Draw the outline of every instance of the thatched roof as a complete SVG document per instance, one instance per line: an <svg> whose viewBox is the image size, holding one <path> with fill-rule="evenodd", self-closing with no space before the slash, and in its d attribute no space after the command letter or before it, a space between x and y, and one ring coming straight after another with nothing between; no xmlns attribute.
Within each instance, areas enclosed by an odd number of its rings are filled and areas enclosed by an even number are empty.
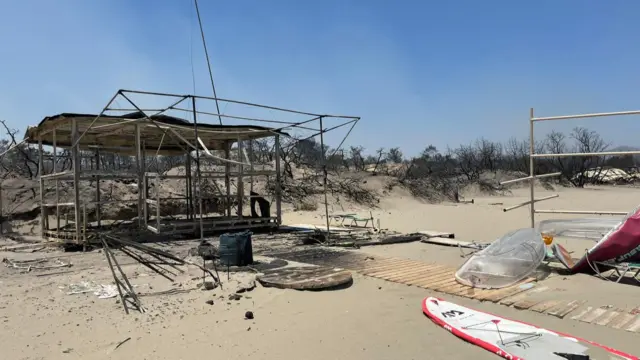
<svg viewBox="0 0 640 360"><path fill-rule="evenodd" d="M105 115L99 117L80 141L80 149L87 150L92 145L108 147L119 147L130 148L117 151L108 150L108 152L127 154L135 154L135 126L140 125L141 138L147 151L155 154L160 146L159 154L165 155L178 154L184 154L183 148L188 150L189 146L179 138L181 136L192 144L196 143L194 124L184 119L165 115L157 115L149 117L142 113L137 112L119 116ZM38 139L42 140L43 145L53 145L53 130L55 128L56 146L60 148L69 148L72 144L71 123L75 119L77 123L79 136L84 133L97 116L92 114L61 113L57 115L45 117L37 126L27 128L25 135L29 143L38 143ZM285 133L271 128L251 125L228 125L198 124L198 135L210 150L223 150L225 143L237 141L239 137L244 140L270 137L279 134L288 135Z"/></svg>

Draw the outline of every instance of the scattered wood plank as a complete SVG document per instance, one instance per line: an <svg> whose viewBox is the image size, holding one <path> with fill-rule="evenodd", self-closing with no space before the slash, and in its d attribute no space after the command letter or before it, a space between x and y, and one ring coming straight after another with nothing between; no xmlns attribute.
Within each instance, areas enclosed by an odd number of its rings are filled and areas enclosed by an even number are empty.
<svg viewBox="0 0 640 360"><path fill-rule="evenodd" d="M591 312L591 309L592 311L593 307L587 307L577 314L574 316L570 318L573 320L578 320L578 321L584 316Z"/></svg>
<svg viewBox="0 0 640 360"><path fill-rule="evenodd" d="M369 271L363 272L363 274L374 277L379 277L390 276L391 274L395 274L401 271L408 271L414 269L421 264L413 261L405 262L384 267L378 269L374 271Z"/></svg>
<svg viewBox="0 0 640 360"><path fill-rule="evenodd" d="M635 319L628 323L626 327L625 325L625 330L632 332L640 332L640 315L636 315Z"/></svg>
<svg viewBox="0 0 640 360"><path fill-rule="evenodd" d="M548 310L553 308L561 302L561 300L547 300L537 304L530 309L531 310L535 312L542 313L547 311Z"/></svg>
<svg viewBox="0 0 640 360"><path fill-rule="evenodd" d="M395 259L395 261L391 261L383 263L384 264L374 265L358 271L359 272L364 275L368 275L383 271L390 269L398 268L404 264L408 263L408 260L399 259Z"/></svg>
<svg viewBox="0 0 640 360"><path fill-rule="evenodd" d="M426 264L420 264L410 269L406 270L397 271L388 275L385 279L389 281L394 281L411 275L414 274L427 273L432 267L432 265Z"/></svg>
<svg viewBox="0 0 640 360"><path fill-rule="evenodd" d="M416 282L416 286L418 286L424 288L430 289L435 285L441 283L441 282L450 280L454 275L455 271L453 270L448 270L448 271L441 273L436 276L431 278L427 278L426 280Z"/></svg>
<svg viewBox="0 0 640 360"><path fill-rule="evenodd" d="M437 268L433 269L429 272L422 274L416 274L413 276L409 276L403 279L403 283L407 284L416 285L419 283L441 276L441 274L446 273L452 271L449 267L442 266Z"/></svg>
<svg viewBox="0 0 640 360"><path fill-rule="evenodd" d="M486 301L497 302L507 297L511 296L530 290L533 286L533 284L528 284L536 280L533 278L527 278L519 283L503 289L494 290L495 292L486 296L481 300Z"/></svg>
<svg viewBox="0 0 640 360"><path fill-rule="evenodd" d="M541 287L536 287L524 293L520 293L520 294L502 299L502 300L498 303L506 306L510 306L517 302L522 300L525 298L534 294L543 292L549 289L545 286L539 286Z"/></svg>
<svg viewBox="0 0 640 360"><path fill-rule="evenodd" d="M635 315L634 315L630 313L621 313L620 315L615 318L609 323L609 327L613 328L614 329L620 329L622 328L633 319Z"/></svg>
<svg viewBox="0 0 640 360"><path fill-rule="evenodd" d="M584 300L573 300L548 311L547 314L553 316L563 319L566 316L587 302Z"/></svg>
<svg viewBox="0 0 640 360"><path fill-rule="evenodd" d="M598 325L605 326L611 322L616 317L621 314L622 310L618 309L616 309L608 312L594 320L594 323Z"/></svg>
<svg viewBox="0 0 640 360"><path fill-rule="evenodd" d="M520 310L524 310L529 309L543 301L540 299L534 299L526 298L522 300L517 302L513 305L513 307Z"/></svg>
<svg viewBox="0 0 640 360"><path fill-rule="evenodd" d="M582 318L578 319L579 321L589 323L593 322L595 320L602 315L607 312L607 308L603 307L599 307L594 309L590 312L584 315Z"/></svg>

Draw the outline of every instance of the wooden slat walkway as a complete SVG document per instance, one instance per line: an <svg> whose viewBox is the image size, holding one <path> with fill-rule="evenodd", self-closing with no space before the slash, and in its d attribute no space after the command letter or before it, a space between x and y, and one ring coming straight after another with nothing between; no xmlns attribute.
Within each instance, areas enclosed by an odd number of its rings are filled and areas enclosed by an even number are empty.
<svg viewBox="0 0 640 360"><path fill-rule="evenodd" d="M325 266L337 267L357 272L362 275L457 296L483 301L488 301L523 310L528 310L563 318L581 308L587 302L583 300L556 300L551 293L545 298L539 295L552 290L537 283L534 278L528 278L515 285L500 289L477 289L460 284L454 279L455 268L437 264L399 258L367 255L363 253L339 251L319 247L309 249L283 253L276 253L265 255L286 260ZM586 307L570 318L574 320L640 333L640 308L629 311L604 307Z"/></svg>

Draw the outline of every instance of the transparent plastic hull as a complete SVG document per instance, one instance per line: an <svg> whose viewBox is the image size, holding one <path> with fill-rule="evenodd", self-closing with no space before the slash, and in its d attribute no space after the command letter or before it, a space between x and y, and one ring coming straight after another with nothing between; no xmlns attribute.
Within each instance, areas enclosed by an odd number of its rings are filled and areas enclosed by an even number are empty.
<svg viewBox="0 0 640 360"><path fill-rule="evenodd" d="M591 218L569 219L545 220L538 223L537 227L541 234L556 236L561 236L596 240L597 241L601 239L610 231L621 223L624 217L616 217L614 218Z"/></svg>
<svg viewBox="0 0 640 360"><path fill-rule="evenodd" d="M527 228L511 232L498 239L486 248L476 253L459 268L455 275L456 280L463 284L479 288L502 288L515 284L529 275L538 267L545 257L546 249L540 232L536 229Z"/></svg>

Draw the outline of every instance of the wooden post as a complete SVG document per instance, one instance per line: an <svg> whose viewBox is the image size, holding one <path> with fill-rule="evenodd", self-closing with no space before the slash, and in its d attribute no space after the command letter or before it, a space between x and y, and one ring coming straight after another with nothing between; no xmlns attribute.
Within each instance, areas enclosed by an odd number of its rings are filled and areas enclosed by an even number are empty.
<svg viewBox="0 0 640 360"><path fill-rule="evenodd" d="M320 140L322 159L323 184L324 200L326 221L327 233L326 241L330 241L330 222L328 206L327 191L327 179L328 173L327 175L326 157L324 145L324 139L323 132L324 134L323 123L323 117L320 117L319 121L320 129Z"/></svg>
<svg viewBox="0 0 640 360"><path fill-rule="evenodd" d="M161 217L160 200L159 182L160 180L159 173L156 173L156 186L155 184L156 192L156 227L158 232L160 232L161 228L160 229L161 224L160 215Z"/></svg>
<svg viewBox="0 0 640 360"><path fill-rule="evenodd" d="M192 161L190 152L187 152L186 156L185 167L185 171L186 179L185 177L186 185L186 190L185 188L186 193L187 215L187 219L193 220L193 205L191 177L191 161Z"/></svg>
<svg viewBox="0 0 640 360"><path fill-rule="evenodd" d="M230 177L230 163L225 161L225 178L226 196L225 200L226 208L226 216L231 218L231 200ZM225 150L225 159L230 161L230 149L231 143L227 141L224 146Z"/></svg>
<svg viewBox="0 0 640 360"><path fill-rule="evenodd" d="M80 171L81 166L79 154L80 143L78 142L76 146L72 146L71 152L72 152L73 179L74 187L74 219L76 243L80 243L81 230L80 187ZM76 143L79 137L77 120L72 117L71 130L73 142Z"/></svg>
<svg viewBox="0 0 640 360"><path fill-rule="evenodd" d="M86 252L87 240L87 212L86 203L83 203L82 208L83 206L83 220L82 224L83 228L82 235L83 233L83 252Z"/></svg>
<svg viewBox="0 0 640 360"><path fill-rule="evenodd" d="M143 192L145 191L143 187L143 181L144 173L143 175L142 154L141 131L139 124L135 124L135 138L137 175L138 195L138 217L139 229L142 229L143 225Z"/></svg>
<svg viewBox="0 0 640 360"><path fill-rule="evenodd" d="M198 212L199 217L200 239L203 239L204 236L203 231L203 214L202 193L202 189L200 161L199 140L198 128L196 106L196 98L192 97L192 103L194 126L195 143L196 151L196 184L197 188L195 192L196 193L199 211Z"/></svg>
<svg viewBox="0 0 640 360"><path fill-rule="evenodd" d="M59 195L59 181L57 177L55 179L55 194L56 216L56 234L59 239L60 225L60 218ZM56 131L55 127L52 131L53 143L53 169L51 173L56 174L58 171L57 163L58 165L57 156L57 138Z"/></svg>
<svg viewBox="0 0 640 360"><path fill-rule="evenodd" d="M96 181L96 197L95 199L96 203L95 205L97 221L97 226L100 227L101 225L101 205L102 207L101 200L100 179L100 175L96 175L95 179ZM96 171L99 172L101 167L100 160L100 152L99 148L95 150Z"/></svg>
<svg viewBox="0 0 640 360"><path fill-rule="evenodd" d="M278 225L282 225L282 214L281 199L282 195L281 190L281 180L280 147L280 135L275 135L275 144L274 148L275 150L276 184L276 216Z"/></svg>
<svg viewBox="0 0 640 360"><path fill-rule="evenodd" d="M3 231L4 219L3 205L2 196L3 196L2 185L0 181L0 234L2 234L5 232Z"/></svg>
<svg viewBox="0 0 640 360"><path fill-rule="evenodd" d="M42 177L44 170L44 155L42 143L42 140L39 136L38 141L38 169L40 198L41 212L41 237L44 238L45 234L45 230L47 230L47 210L45 204L45 191L44 180Z"/></svg>
<svg viewBox="0 0 640 360"><path fill-rule="evenodd" d="M250 193L254 191L254 181L253 176L254 168L254 164L253 139L249 139L249 154L250 174Z"/></svg>
<svg viewBox="0 0 640 360"><path fill-rule="evenodd" d="M241 164L237 164L238 171L237 178L237 198L238 204L237 211L237 215L241 220L243 217L243 209L244 187L243 179L244 173L244 166ZM238 138L237 146L238 156L238 162L243 163L243 157L242 155L244 150L243 145L242 139Z"/></svg>
<svg viewBox="0 0 640 360"><path fill-rule="evenodd" d="M148 221L148 205L147 200L149 197L149 192L147 172L146 153L146 144L144 140L141 143L141 148L142 148L141 152L142 180L142 189L143 187L142 196L142 205L143 212L142 216L143 220L143 227L146 228ZM156 190L159 190L159 183L156 183Z"/></svg>

